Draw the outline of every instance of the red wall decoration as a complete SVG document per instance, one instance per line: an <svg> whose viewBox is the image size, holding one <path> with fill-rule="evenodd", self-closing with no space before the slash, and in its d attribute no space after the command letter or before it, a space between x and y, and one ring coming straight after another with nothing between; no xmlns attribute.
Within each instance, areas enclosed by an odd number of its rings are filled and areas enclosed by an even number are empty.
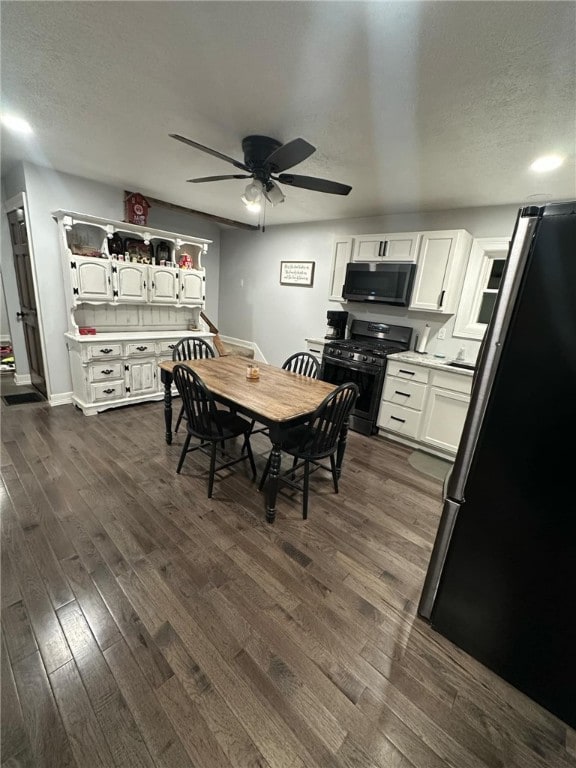
<svg viewBox="0 0 576 768"><path fill-rule="evenodd" d="M125 221L134 224L144 226L147 224L148 209L150 208L150 205L144 196L138 193L132 193L125 198Z"/></svg>

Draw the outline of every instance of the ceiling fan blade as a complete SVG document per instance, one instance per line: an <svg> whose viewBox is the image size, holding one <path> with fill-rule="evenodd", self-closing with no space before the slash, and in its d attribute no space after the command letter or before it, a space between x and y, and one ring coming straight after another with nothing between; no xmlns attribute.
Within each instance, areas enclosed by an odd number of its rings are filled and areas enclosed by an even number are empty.
<svg viewBox="0 0 576 768"><path fill-rule="evenodd" d="M347 185L332 181L308 176L288 174L280 174L277 180L284 184L320 192L341 195L347 195L351 191L352 187Z"/></svg>
<svg viewBox="0 0 576 768"><path fill-rule="evenodd" d="M198 149L232 164L236 167L246 171L250 170L242 163L234 159L215 150L205 146L199 143L177 134L168 134L173 138L194 148Z"/></svg>
<svg viewBox="0 0 576 768"><path fill-rule="evenodd" d="M300 137L281 146L272 152L265 160L264 165L269 168L272 173L279 173L301 162L315 152L316 148Z"/></svg>
<svg viewBox="0 0 576 768"><path fill-rule="evenodd" d="M231 175L227 175L204 177L196 178L186 180L189 182L196 183L218 181L222 180L235 179L240 179L251 178L251 176L246 174L235 174Z"/></svg>

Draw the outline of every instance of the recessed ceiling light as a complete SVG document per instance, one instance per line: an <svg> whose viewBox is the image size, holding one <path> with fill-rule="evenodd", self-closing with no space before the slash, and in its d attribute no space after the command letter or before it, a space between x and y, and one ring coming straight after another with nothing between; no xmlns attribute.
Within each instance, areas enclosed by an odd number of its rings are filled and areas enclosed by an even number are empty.
<svg viewBox="0 0 576 768"><path fill-rule="evenodd" d="M31 126L25 119L9 114L3 114L1 118L3 124L11 130L24 134L31 134L33 131Z"/></svg>
<svg viewBox="0 0 576 768"><path fill-rule="evenodd" d="M559 167L563 163L564 159L558 155L546 155L538 158L531 164L530 169L533 171L538 173L551 171Z"/></svg>

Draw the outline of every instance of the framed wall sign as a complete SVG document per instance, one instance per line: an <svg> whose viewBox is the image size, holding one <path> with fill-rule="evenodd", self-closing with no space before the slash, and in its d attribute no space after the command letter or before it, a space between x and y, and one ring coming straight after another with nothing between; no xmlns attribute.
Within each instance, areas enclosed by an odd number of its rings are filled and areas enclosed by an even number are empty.
<svg viewBox="0 0 576 768"><path fill-rule="evenodd" d="M307 261L281 261L280 282L281 285L291 285L312 286L313 282L315 262Z"/></svg>

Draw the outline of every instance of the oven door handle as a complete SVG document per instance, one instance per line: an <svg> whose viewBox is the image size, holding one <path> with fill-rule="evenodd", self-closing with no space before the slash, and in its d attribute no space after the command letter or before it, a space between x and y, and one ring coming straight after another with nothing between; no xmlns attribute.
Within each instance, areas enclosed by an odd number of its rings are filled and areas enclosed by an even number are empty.
<svg viewBox="0 0 576 768"><path fill-rule="evenodd" d="M332 358L325 358L326 362L346 370L356 371L356 372L373 374L376 376L378 375L381 369L367 366L361 366L352 365L347 363L343 364L341 360L339 360Z"/></svg>

